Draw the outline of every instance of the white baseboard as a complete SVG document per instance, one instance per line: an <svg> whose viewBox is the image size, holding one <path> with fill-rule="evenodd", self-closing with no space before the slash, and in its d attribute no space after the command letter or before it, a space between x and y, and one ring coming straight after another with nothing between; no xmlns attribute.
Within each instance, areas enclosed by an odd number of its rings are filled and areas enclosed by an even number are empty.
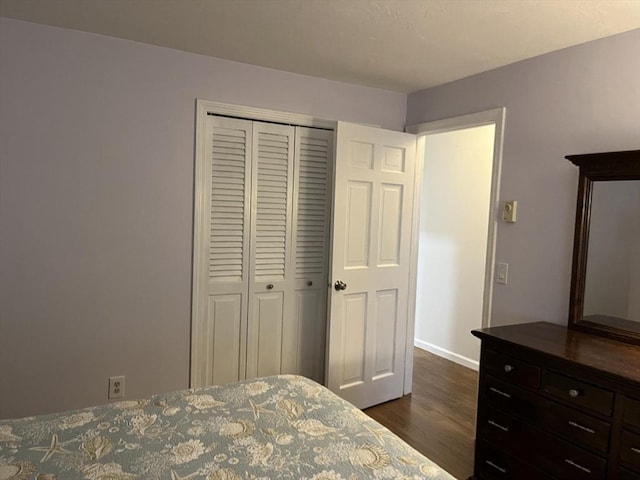
<svg viewBox="0 0 640 480"><path fill-rule="evenodd" d="M418 339L414 339L414 346L454 362L468 368L478 371L479 369L479 362L468 358L424 341Z"/></svg>

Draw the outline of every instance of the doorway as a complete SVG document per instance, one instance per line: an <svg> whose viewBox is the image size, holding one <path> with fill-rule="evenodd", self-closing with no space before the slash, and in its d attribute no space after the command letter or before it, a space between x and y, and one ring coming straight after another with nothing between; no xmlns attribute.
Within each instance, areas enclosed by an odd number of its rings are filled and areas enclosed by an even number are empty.
<svg viewBox="0 0 640 480"><path fill-rule="evenodd" d="M470 334L470 330L490 326L492 284L497 222L499 181L504 119L504 108L490 111L412 127L411 131L420 135L424 161L422 171L417 181L421 183L420 217L417 223L416 288L414 345L465 366L478 370L480 345Z"/></svg>

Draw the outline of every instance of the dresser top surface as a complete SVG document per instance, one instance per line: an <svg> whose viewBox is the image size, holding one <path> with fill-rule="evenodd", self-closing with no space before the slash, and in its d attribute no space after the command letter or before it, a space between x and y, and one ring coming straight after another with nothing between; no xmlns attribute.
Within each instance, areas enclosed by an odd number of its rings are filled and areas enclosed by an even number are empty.
<svg viewBox="0 0 640 480"><path fill-rule="evenodd" d="M482 340L489 339L510 343L541 352L618 377L640 383L640 346L633 345L569 329L563 326L542 322L495 327L475 330L471 333Z"/></svg>

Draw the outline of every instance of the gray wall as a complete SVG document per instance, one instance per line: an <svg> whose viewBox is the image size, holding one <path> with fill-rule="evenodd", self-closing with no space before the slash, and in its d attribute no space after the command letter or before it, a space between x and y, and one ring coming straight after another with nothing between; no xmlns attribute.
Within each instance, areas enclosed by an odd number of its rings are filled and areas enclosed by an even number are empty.
<svg viewBox="0 0 640 480"><path fill-rule="evenodd" d="M498 231L496 260L510 263L508 285L494 285L492 325L540 321L567 324L574 219L577 189L577 168L564 159L565 155L582 153L640 148L640 29L544 55L441 86L411 94L408 98L407 125L472 113L502 106L507 107L502 169L501 200L518 200L518 222L514 224L501 223Z"/></svg>
<svg viewBox="0 0 640 480"><path fill-rule="evenodd" d="M321 118L357 121L399 130L404 124L407 95L302 76L111 38L0 18L0 418L56 411L106 402L108 375L126 375L126 392L129 399L188 386L190 317L195 98L310 114Z"/></svg>

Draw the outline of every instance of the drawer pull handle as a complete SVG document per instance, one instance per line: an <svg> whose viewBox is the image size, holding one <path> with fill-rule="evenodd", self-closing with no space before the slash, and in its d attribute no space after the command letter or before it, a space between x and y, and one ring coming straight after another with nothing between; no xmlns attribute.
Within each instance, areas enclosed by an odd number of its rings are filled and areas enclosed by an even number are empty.
<svg viewBox="0 0 640 480"><path fill-rule="evenodd" d="M496 388L492 387L490 387L490 391L491 391L506 398L511 398L511 395Z"/></svg>
<svg viewBox="0 0 640 480"><path fill-rule="evenodd" d="M509 428L502 425L492 420L488 420L488 424L489 424L505 432L509 432Z"/></svg>
<svg viewBox="0 0 640 480"><path fill-rule="evenodd" d="M490 460L486 460L486 464L487 464L497 470L504 474L506 474L507 470L504 468L500 467L494 463Z"/></svg>
<svg viewBox="0 0 640 480"><path fill-rule="evenodd" d="M635 453L640 454L640 450L639 448L631 447L631 451Z"/></svg>
<svg viewBox="0 0 640 480"><path fill-rule="evenodd" d="M570 389L568 393L571 398L577 398L581 393L579 390L575 389Z"/></svg>
<svg viewBox="0 0 640 480"><path fill-rule="evenodd" d="M591 470L588 468L582 466L569 459L565 459L565 463L566 463L574 467L587 473L591 474Z"/></svg>
<svg viewBox="0 0 640 480"><path fill-rule="evenodd" d="M504 371L507 373L513 372L514 368L512 365L506 364L504 366Z"/></svg>
<svg viewBox="0 0 640 480"><path fill-rule="evenodd" d="M582 425L578 423L573 421L569 421L568 423L569 425L587 432L593 434L597 433L596 432L595 430L588 427Z"/></svg>

